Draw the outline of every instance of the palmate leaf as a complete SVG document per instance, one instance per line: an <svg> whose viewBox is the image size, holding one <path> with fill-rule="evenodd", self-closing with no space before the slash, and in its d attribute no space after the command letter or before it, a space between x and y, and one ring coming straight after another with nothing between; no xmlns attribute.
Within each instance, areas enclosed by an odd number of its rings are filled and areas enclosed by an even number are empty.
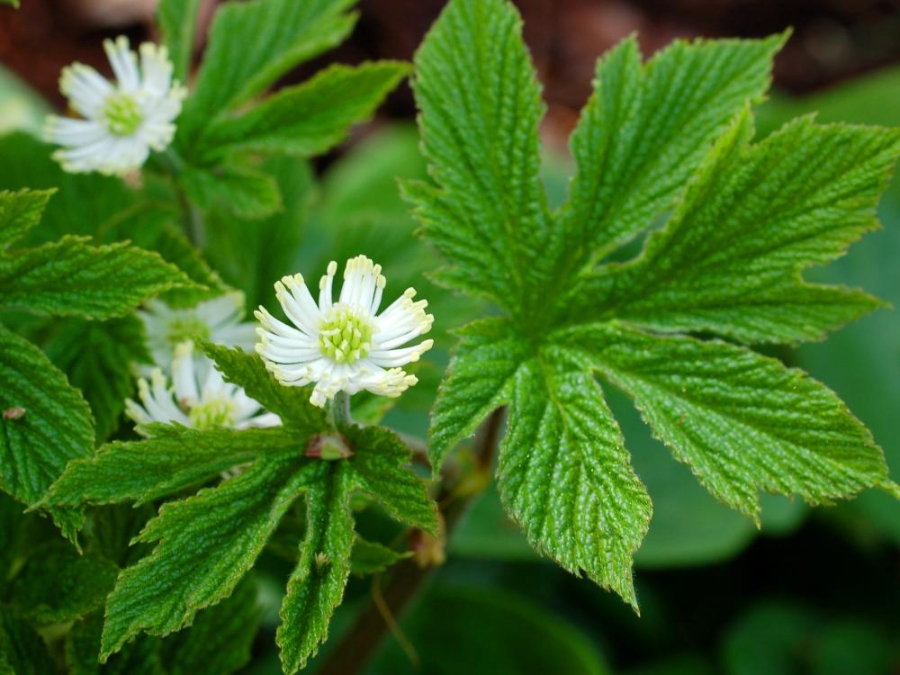
<svg viewBox="0 0 900 675"><path fill-rule="evenodd" d="M542 107L515 10L507 0L451 0L419 51L414 84L426 154L435 183L404 186L427 236L449 263L435 278L449 286L493 300L508 316L465 327L432 414L429 450L435 466L495 408L508 404L508 431L499 451L498 484L503 502L536 548L635 603L630 561L646 531L652 509L593 376L598 374L630 395L655 433L716 497L755 518L760 490L800 495L813 504L851 495L873 485L899 492L888 480L882 453L865 429L827 388L745 348L683 336L661 337L649 332L716 334L749 342L783 342L815 338L880 305L861 291L807 284L799 275L804 268L831 260L876 223L873 209L900 150L898 132L856 127L823 127L803 119L754 146L749 105L763 97L780 36L765 40L677 42L642 65L636 41L628 39L598 63L595 90L570 141L577 166L566 205L551 214L538 177L538 128ZM649 236L642 255L627 264L603 261L666 217L665 227Z"/></svg>
<svg viewBox="0 0 900 675"><path fill-rule="evenodd" d="M164 504L134 542L157 544L152 553L122 572L109 598L100 654L105 659L141 632L162 636L191 624L197 612L216 605L229 595L252 565L292 502L306 494L308 524L281 613L286 626L278 632L286 671L292 673L302 667L324 639L333 610L341 600L349 571L355 532L348 504L353 491L372 496L396 519L436 535L436 511L423 482L410 470L411 451L387 429L350 427L340 429L354 453L347 459L330 462L303 456L313 435L329 431L323 412L309 403L309 391L277 385L257 356L207 344L206 348L228 379L244 387L248 394L282 417L283 427L237 431L219 428L200 430L156 424L143 429L150 437L143 441L109 443L87 460L72 462L50 491L46 504L57 507L132 501L139 503L171 496L181 498L186 490L208 484L194 496ZM230 468L235 476L223 481L219 475Z"/></svg>

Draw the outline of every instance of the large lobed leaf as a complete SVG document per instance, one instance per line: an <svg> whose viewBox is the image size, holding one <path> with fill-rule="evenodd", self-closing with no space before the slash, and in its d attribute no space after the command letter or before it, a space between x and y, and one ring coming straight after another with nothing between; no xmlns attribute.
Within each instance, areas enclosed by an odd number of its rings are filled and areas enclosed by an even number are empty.
<svg viewBox="0 0 900 675"><path fill-rule="evenodd" d="M831 261L877 223L873 210L900 151L900 133L872 128L817 125L805 118L756 145L749 105L760 100L769 84L772 56L785 39L677 42L642 65L636 40L627 39L598 63L593 93L570 142L577 166L566 205L551 214L538 177L538 126L542 105L515 11L507 0L451 0L418 53L415 87L425 151L435 183L404 186L429 239L449 263L435 278L462 291L492 299L508 316L465 328L431 417L430 454L435 466L493 410L508 404L508 432L501 446L498 474L501 498L534 547L635 603L630 561L647 529L651 506L593 376L597 373L629 394L655 432L717 498L756 518L760 490L799 495L813 503L849 496L870 485L892 490L882 454L867 431L826 387L742 347L659 333L711 333L748 342L790 342L818 337L880 305L864 292L807 283L800 277L804 268ZM638 258L628 263L606 262L624 246L660 222Z"/></svg>

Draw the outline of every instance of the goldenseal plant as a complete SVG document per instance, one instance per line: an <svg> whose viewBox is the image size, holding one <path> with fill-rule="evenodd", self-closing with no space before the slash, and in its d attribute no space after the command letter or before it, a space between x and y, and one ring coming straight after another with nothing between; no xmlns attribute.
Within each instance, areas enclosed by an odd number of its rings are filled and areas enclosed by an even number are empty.
<svg viewBox="0 0 900 675"><path fill-rule="evenodd" d="M382 312L378 314L386 281L380 266L361 254L346 263L342 288L337 302L333 302L333 283L337 270L336 261L329 262L326 274L320 279L318 305L314 300L300 274L285 277L275 284L277 298L293 327L274 318L263 306L254 313L262 325L258 330L260 341L256 347L267 367L284 386L314 385L310 399L311 404L322 407L340 391L351 395L363 390L382 396L397 397L418 380L399 367L415 362L434 345L433 340L428 339L408 348L402 346L431 330L434 317L425 313L427 300L414 301L416 290L411 287Z"/></svg>
<svg viewBox="0 0 900 675"><path fill-rule="evenodd" d="M142 378L138 381L139 403L131 399L126 400L126 413L138 426L138 433L147 434L144 430L150 423L177 424L197 429L219 426L238 429L270 427L280 424L279 416L261 410L261 405L246 395L241 387L226 382L211 360L202 354L195 358L193 342L189 341L177 345L171 367L171 388L161 368L155 368L151 371L149 380Z"/></svg>
<svg viewBox="0 0 900 675"><path fill-rule="evenodd" d="M592 91L570 140L575 170L570 180L544 180L539 131L545 108L515 7L507 0L449 0L411 64L387 62L332 66L295 85L291 70L342 41L356 21L352 0L253 0L218 3L202 54L195 54L198 1L159 0L159 47L132 52L123 41L108 45L116 82L74 66L66 86L82 119L58 122L101 139L54 149L24 134L0 138L0 231L0 533L17 533L0 547L0 672L132 672L139 663L161 671L231 673L246 667L260 622L257 584L280 605L275 639L285 674L295 675L318 653L353 576L376 576L349 590L339 640L316 666L323 675L402 670L368 663L378 639L448 556L462 549L470 522L469 550L478 555L520 533L495 516L504 510L536 551L639 607L632 568L653 514L677 501L678 534L667 517L653 522L671 543L702 529L713 501L681 500L685 485L746 515L722 525L744 542L770 517L763 493L791 496L795 523L813 505L847 498L900 496L877 441L834 392L802 371L753 349L814 341L885 304L861 290L807 281L806 269L829 263L878 224L875 210L900 154L900 130L797 119L770 133L757 132L755 108L769 87L773 57L787 38L677 41L647 60L628 37L598 61ZM374 134L325 165L309 159L335 147L411 72L419 127ZM142 127L151 81L163 107L174 108L176 82L191 82L164 151L155 152ZM519 609L498 601L485 610L484 637ZM53 150L93 175L72 175L52 159ZM243 294L257 310L258 325L242 321ZM141 181L117 175L141 160ZM640 447L642 430L669 448ZM156 369L136 383L131 363ZM57 186L60 194L23 189L22 185ZM318 284L294 271L325 271ZM454 622L453 599L439 619ZM47 514L59 528L34 525Z"/></svg>
<svg viewBox="0 0 900 675"><path fill-rule="evenodd" d="M104 78L92 67L78 63L64 68L60 81L60 90L69 100L70 106L82 119L65 118L54 115L48 116L45 133L48 141L64 146L53 155L66 171L120 174L139 168L146 162L151 150L162 151L172 142L176 128L173 122L179 115L187 90L172 78L173 67L168 57L167 49L151 43L141 44L138 54L131 50L128 39L124 36L113 40L106 40L103 45L116 79L115 84Z"/></svg>

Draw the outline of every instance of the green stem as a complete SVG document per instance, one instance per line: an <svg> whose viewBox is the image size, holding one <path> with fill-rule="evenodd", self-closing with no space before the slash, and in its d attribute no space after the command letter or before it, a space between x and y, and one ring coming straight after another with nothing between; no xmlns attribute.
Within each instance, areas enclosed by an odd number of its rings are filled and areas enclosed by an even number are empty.
<svg viewBox="0 0 900 675"><path fill-rule="evenodd" d="M402 561L392 568L378 598L374 594L368 605L361 610L352 626L342 635L339 642L331 648L317 675L355 675L363 670L383 639L390 627L383 612L388 611L390 617L398 620L403 611L424 587L436 568L420 566L413 557ZM469 476L448 476L443 480L437 499L444 524L446 541L474 499L480 491L456 491ZM475 440L473 473L486 472L489 477L505 410L499 409L494 412L480 428ZM487 486L491 482L486 479L482 482Z"/></svg>
<svg viewBox="0 0 900 675"><path fill-rule="evenodd" d="M205 245L205 230L202 212L192 204L183 190L179 182L179 177L185 166L185 162L171 146L153 155L155 162L173 181L179 204L184 215L183 224L185 233L194 246L202 250Z"/></svg>
<svg viewBox="0 0 900 675"><path fill-rule="evenodd" d="M331 403L329 411L329 419L333 428L338 429L342 426L349 426L352 422L350 403L350 395L340 390L334 397Z"/></svg>

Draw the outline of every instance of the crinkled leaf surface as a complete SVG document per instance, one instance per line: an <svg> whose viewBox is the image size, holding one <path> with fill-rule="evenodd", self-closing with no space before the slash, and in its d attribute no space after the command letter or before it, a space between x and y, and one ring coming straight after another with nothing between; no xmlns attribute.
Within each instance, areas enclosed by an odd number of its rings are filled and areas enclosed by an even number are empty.
<svg viewBox="0 0 900 675"><path fill-rule="evenodd" d="M677 42L643 64L635 39L626 40L598 63L593 92L570 143L577 166L565 205L550 212L538 174L538 126L543 108L515 10L507 0L451 0L418 53L414 84L425 153L434 182L403 186L428 237L448 263L434 278L447 285L494 301L508 316L465 328L431 416L430 451L435 466L497 406L508 405L508 432L501 446L498 474L501 497L534 546L576 573L581 571L635 605L630 562L646 531L651 507L594 378L597 373L629 394L655 432L717 498L755 517L760 490L797 494L814 503L851 495L870 485L897 491L888 480L882 453L866 430L826 387L744 348L685 336L662 338L653 332L716 334L749 342L788 342L819 337L880 304L861 291L810 284L800 277L806 267L831 261L876 223L873 210L900 150L898 132L797 121L766 141L754 144L749 105L760 100L769 84L772 56L784 39ZM660 223L635 261L611 262L621 247Z"/></svg>
<svg viewBox="0 0 900 675"><path fill-rule="evenodd" d="M144 542L158 542L154 553L121 573L108 602L101 646L101 661L120 648L125 642L143 631L158 635L165 635L190 624L196 612L226 598L253 564L279 520L301 490L315 480L319 466L289 458L258 463L216 488L205 489L185 500L164 505L156 519L150 521L137 539Z"/></svg>
<svg viewBox="0 0 900 675"><path fill-rule="evenodd" d="M32 506L41 500L49 487L61 474L70 460L90 456L94 446L94 434L90 410L81 393L70 385L61 371L35 346L0 326L0 412L21 409L21 416L9 415L0 418L0 487L20 502ZM60 510L53 515L68 532L74 522Z"/></svg>
<svg viewBox="0 0 900 675"><path fill-rule="evenodd" d="M229 598L198 613L191 627L169 637L163 643L163 656L169 675L227 675L240 669L250 661L252 643L258 629L261 612L257 602L257 587L251 576L247 576L238 585Z"/></svg>
<svg viewBox="0 0 900 675"><path fill-rule="evenodd" d="M292 502L306 492L307 525L282 611L285 626L278 633L286 671L295 673L324 641L331 615L344 594L355 534L348 501L355 490L376 499L395 519L435 534L437 527L436 510L423 481L410 468L411 452L394 433L382 428L349 426L340 429L354 453L348 459L332 462L303 457L312 436L329 430L321 410L310 405L306 389L278 386L256 355L206 344L206 350L229 379L283 418L284 427L238 431L220 428L194 430L175 425L147 425L147 440L109 443L89 459L72 463L50 492L47 503L56 506L154 500L206 484L196 495L164 504L134 542L156 544L152 553L122 572L108 601L101 650L104 659L142 632L163 636L191 624L199 610L214 611L251 567ZM231 476L222 481L220 473L229 469Z"/></svg>

